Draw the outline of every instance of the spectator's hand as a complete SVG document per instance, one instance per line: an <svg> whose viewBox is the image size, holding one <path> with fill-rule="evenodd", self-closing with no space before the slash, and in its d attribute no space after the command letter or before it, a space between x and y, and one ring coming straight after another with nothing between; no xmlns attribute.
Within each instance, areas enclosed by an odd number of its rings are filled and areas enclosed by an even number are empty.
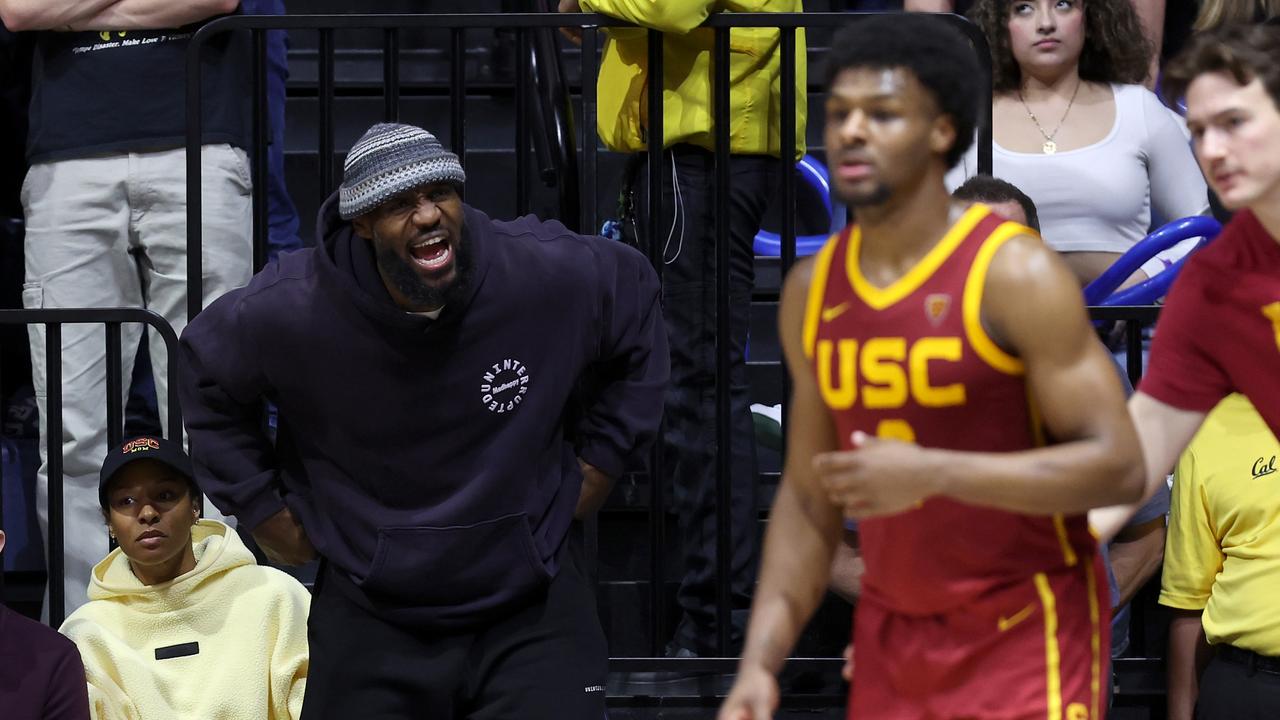
<svg viewBox="0 0 1280 720"><path fill-rule="evenodd" d="M847 682L852 682L854 667L854 649L852 644L847 645L842 654L844 661L841 671L842 678Z"/></svg>
<svg viewBox="0 0 1280 720"><path fill-rule="evenodd" d="M251 534L272 563L287 565L301 565L315 558L317 554L300 523L294 518L290 510L286 508L262 523Z"/></svg>
<svg viewBox="0 0 1280 720"><path fill-rule="evenodd" d="M852 438L854 450L823 453L814 456L813 467L831 502L841 507L845 518L856 519L893 514L918 507L924 500L939 492L937 474L930 451L912 443L875 438L861 432L854 432Z"/></svg>
<svg viewBox="0 0 1280 720"><path fill-rule="evenodd" d="M771 720L779 704L779 690L777 681L774 675L758 664L743 664L739 669L735 683L717 715L717 720Z"/></svg>
<svg viewBox="0 0 1280 720"><path fill-rule="evenodd" d="M590 463L578 458L579 465L583 476L583 481L579 499L575 511L575 518L584 519L593 515L602 507L613 487L614 479Z"/></svg>
<svg viewBox="0 0 1280 720"><path fill-rule="evenodd" d="M561 27L560 31L562 35L575 45L581 45L582 39L582 29L578 27ZM558 7L558 12L563 13L581 13L582 11L578 0L560 0Z"/></svg>

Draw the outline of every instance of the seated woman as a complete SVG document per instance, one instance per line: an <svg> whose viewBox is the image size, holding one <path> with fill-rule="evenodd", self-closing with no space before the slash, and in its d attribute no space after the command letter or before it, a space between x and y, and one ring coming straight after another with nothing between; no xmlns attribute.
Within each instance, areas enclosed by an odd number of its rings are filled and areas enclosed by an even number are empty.
<svg viewBox="0 0 1280 720"><path fill-rule="evenodd" d="M1207 212L1207 187L1193 157L1184 123L1142 85L1151 55L1130 0L978 0L970 16L984 31L991 49L993 80L993 174L1020 186L1038 206L1044 241L1062 253L1083 287L1109 267L1119 256L1148 233L1154 217L1159 223ZM1146 279L1189 251L1194 241L1187 241L1147 263L1125 286ZM976 172L976 150L972 150L948 181L952 187Z"/></svg>
<svg viewBox="0 0 1280 720"><path fill-rule="evenodd" d="M234 531L220 522L199 519L198 491L189 459L178 443L144 435L112 449L101 470L99 496L110 533L120 545L93 569L88 602L67 619L60 631L76 643L83 658L94 718L235 720L299 718L308 668L307 618L311 598L303 586L285 573L259 565Z"/></svg>

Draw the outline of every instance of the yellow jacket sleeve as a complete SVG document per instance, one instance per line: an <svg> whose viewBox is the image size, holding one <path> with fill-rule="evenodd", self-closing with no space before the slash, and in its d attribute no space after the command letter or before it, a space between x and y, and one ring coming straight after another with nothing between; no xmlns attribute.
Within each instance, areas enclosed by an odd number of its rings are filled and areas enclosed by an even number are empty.
<svg viewBox="0 0 1280 720"><path fill-rule="evenodd" d="M303 700L309 666L309 650L307 629L310 595L301 584L283 585L288 590L283 595L278 615L279 621L271 651L270 665L271 677L271 720L297 720L301 717Z"/></svg>
<svg viewBox="0 0 1280 720"><path fill-rule="evenodd" d="M692 0L579 0L581 9L585 12L595 12L643 26L663 31L683 34L689 32L704 22L714 8L715 2Z"/></svg>
<svg viewBox="0 0 1280 720"><path fill-rule="evenodd" d="M91 720L141 720L141 716L128 696L114 679L98 673L88 672L88 694Z"/></svg>

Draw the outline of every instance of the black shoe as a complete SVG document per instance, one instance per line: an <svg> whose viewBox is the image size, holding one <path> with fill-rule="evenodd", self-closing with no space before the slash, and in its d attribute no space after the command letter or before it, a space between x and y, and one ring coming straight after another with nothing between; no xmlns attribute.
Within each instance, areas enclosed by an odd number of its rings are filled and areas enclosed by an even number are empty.
<svg viewBox="0 0 1280 720"><path fill-rule="evenodd" d="M671 696L724 696L731 688L735 673L703 670L665 670L635 672L620 674L620 685L616 694ZM695 659L701 657L692 650L678 645L674 641L666 647L665 657L672 659Z"/></svg>

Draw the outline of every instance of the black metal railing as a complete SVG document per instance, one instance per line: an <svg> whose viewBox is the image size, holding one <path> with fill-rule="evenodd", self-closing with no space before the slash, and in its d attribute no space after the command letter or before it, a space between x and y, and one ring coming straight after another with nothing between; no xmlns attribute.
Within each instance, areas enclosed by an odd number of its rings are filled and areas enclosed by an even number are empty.
<svg viewBox="0 0 1280 720"><path fill-rule="evenodd" d="M117 445L124 437L124 402L123 349L121 345L121 326L127 323L147 325L164 339L167 350L170 379L178 372L177 337L169 323L153 312L139 308L45 309L0 310L0 325L45 325L46 391L47 395L45 416L46 464L48 483L48 537L46 559L48 574L49 617L52 627L59 627L65 618L64 565L64 542L65 534L62 406L62 326L69 324L100 324L105 326L107 388L105 408L108 446ZM168 394L168 437L182 438L182 418L176 392L171 390ZM3 583L0 579L0 599L3 599ZM107 548L104 535L104 553Z"/></svg>

